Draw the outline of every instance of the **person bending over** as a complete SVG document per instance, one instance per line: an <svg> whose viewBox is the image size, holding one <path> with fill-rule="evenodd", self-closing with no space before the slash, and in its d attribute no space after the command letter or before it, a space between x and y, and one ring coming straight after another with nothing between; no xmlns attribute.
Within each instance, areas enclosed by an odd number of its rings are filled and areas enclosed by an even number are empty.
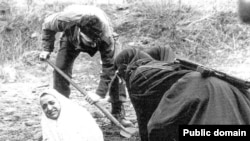
<svg viewBox="0 0 250 141"><path fill-rule="evenodd" d="M42 28L42 42L43 50L40 55L40 60L48 59L51 53L54 49L55 36L58 31L63 33L60 40L60 48L58 51L56 61L56 66L69 76L72 77L73 64L77 56L82 52L89 54L90 56L94 56L98 52L100 53L102 64L102 72L100 76L100 81L97 89L95 93L89 91L89 95L96 100L100 97L105 98L111 79L114 75L114 69L113 65L115 56L120 50L109 19L105 13L99 8L94 6L80 5L72 5L67 7L62 11L51 15L47 17L44 21ZM110 93L111 103L112 101L112 114L125 126L131 126L131 122L126 120L123 113L124 111L122 103L125 101L121 101L119 97L126 97L125 91L120 91L120 93ZM66 97L70 97L70 91L69 82L65 79L58 73L54 70L53 80L54 88Z"/></svg>
<svg viewBox="0 0 250 141"><path fill-rule="evenodd" d="M147 53L133 48L129 49L124 49L115 59L115 68L117 71L116 75L125 80L131 101L134 107L138 121L140 137L142 141L155 141L178 140L178 125L203 124L250 124L250 93L241 91L237 88L229 83L215 77L202 77L200 73L195 71L185 69L180 65L176 63L163 61L158 61L154 59ZM115 87L116 83L112 83L111 89ZM113 81L117 81L116 76Z"/></svg>

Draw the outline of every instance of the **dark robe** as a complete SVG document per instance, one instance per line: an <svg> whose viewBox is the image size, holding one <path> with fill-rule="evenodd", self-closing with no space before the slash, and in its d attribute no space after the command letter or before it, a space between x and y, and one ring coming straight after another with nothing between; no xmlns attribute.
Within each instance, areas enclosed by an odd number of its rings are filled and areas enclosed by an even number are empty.
<svg viewBox="0 0 250 141"><path fill-rule="evenodd" d="M165 91L169 89L172 85L174 83L185 74L191 71L185 70L176 71L174 67L168 66L168 63L166 63L154 60L150 55L144 52L140 51L136 49L126 49L121 52L115 59L115 67L119 72L119 76L125 79L130 98L136 112L139 129L140 136L142 141L147 141L148 139L147 124L152 114L155 110L159 103ZM115 86L111 86L114 90Z"/></svg>
<svg viewBox="0 0 250 141"><path fill-rule="evenodd" d="M160 61L169 62L167 63L172 62L174 61L176 56L175 54L170 47L165 47L157 46L159 47L148 48L150 49L146 50L146 54L147 53L154 59Z"/></svg>
<svg viewBox="0 0 250 141"><path fill-rule="evenodd" d="M212 77L206 78L202 78L198 72L194 72L190 70L186 70L182 68L177 64L158 61L154 60L149 54L135 49L125 49L116 58L114 63L120 77L125 79L131 101L134 107L137 117L140 136L142 141L146 141L151 140L155 141L177 139L178 134L177 133L178 125L183 124L249 124L249 104L248 94L244 94L236 88L228 83L219 79Z"/></svg>
<svg viewBox="0 0 250 141"><path fill-rule="evenodd" d="M228 83L224 81L214 77L202 78L200 73L196 72L192 72L187 74L177 81L169 90L165 91L163 96L157 108L154 112L148 124L149 140L152 141L167 141L178 140L178 125L190 125L194 124L199 125L242 125L246 125L250 124L250 104L249 93L244 93L235 87Z"/></svg>

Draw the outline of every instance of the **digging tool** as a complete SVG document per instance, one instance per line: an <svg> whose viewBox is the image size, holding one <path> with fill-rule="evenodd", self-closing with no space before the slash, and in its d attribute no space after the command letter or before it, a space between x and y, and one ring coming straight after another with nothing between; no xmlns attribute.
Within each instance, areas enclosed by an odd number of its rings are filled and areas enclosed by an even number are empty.
<svg viewBox="0 0 250 141"><path fill-rule="evenodd" d="M112 115L109 111L101 106L100 103L96 102L95 101L94 105L105 114L106 117L112 121L115 125L121 129L120 135L125 136L123 137L129 138L137 132L137 129L133 128L126 128L115 118ZM73 82L69 76L68 76L61 70L56 66L49 60L47 59L48 60L44 60L53 68L61 75L71 84L78 90L86 97L89 97L90 100L92 100L87 94L85 90L81 89L77 84Z"/></svg>

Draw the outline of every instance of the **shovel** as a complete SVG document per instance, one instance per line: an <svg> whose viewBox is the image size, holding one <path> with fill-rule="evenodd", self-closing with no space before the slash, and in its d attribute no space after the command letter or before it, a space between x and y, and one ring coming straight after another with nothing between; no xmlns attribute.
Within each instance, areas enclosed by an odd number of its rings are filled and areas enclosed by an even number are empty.
<svg viewBox="0 0 250 141"><path fill-rule="evenodd" d="M101 106L100 103L96 102L95 101L94 105L105 114L106 117L112 121L115 125L121 129L120 134L121 135L127 138L129 138L133 135L136 134L137 130L136 128L126 128L115 118L112 115L109 111ZM69 76L68 76L61 70L50 61L51 60L46 59L45 61L61 75L69 82L86 97L88 96L85 90L81 89L77 84L73 82ZM90 97L88 98L91 100L93 100Z"/></svg>

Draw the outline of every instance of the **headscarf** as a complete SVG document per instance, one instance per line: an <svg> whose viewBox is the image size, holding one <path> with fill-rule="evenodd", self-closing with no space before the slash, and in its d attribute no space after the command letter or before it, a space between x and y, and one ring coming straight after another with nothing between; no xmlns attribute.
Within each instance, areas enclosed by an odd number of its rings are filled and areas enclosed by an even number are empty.
<svg viewBox="0 0 250 141"><path fill-rule="evenodd" d="M40 98L46 93L46 94L54 96L59 102L61 107L61 111L59 116L57 120L53 120L46 117L45 113L43 111L41 122L43 138L44 140L55 141L103 141L103 134L98 125L95 121L93 117L91 115L86 109L75 103L74 103L53 89L48 89L41 93Z"/></svg>
<svg viewBox="0 0 250 141"><path fill-rule="evenodd" d="M143 60L142 59L147 61L148 62L154 60L151 56L146 53L137 49L133 48L128 48L130 49L125 49L121 52L119 53L115 59L114 66L115 64L115 69L119 71L118 72L122 78L123 77L124 77L125 74L124 74L126 70L134 64L135 66L135 62L139 60ZM138 63L137 65L139 65Z"/></svg>
<svg viewBox="0 0 250 141"><path fill-rule="evenodd" d="M150 49L146 51L150 56L156 60L160 61L169 62L167 63L173 62L175 58L175 54L172 50L171 48L167 47L163 47L157 46L159 47L150 48Z"/></svg>

